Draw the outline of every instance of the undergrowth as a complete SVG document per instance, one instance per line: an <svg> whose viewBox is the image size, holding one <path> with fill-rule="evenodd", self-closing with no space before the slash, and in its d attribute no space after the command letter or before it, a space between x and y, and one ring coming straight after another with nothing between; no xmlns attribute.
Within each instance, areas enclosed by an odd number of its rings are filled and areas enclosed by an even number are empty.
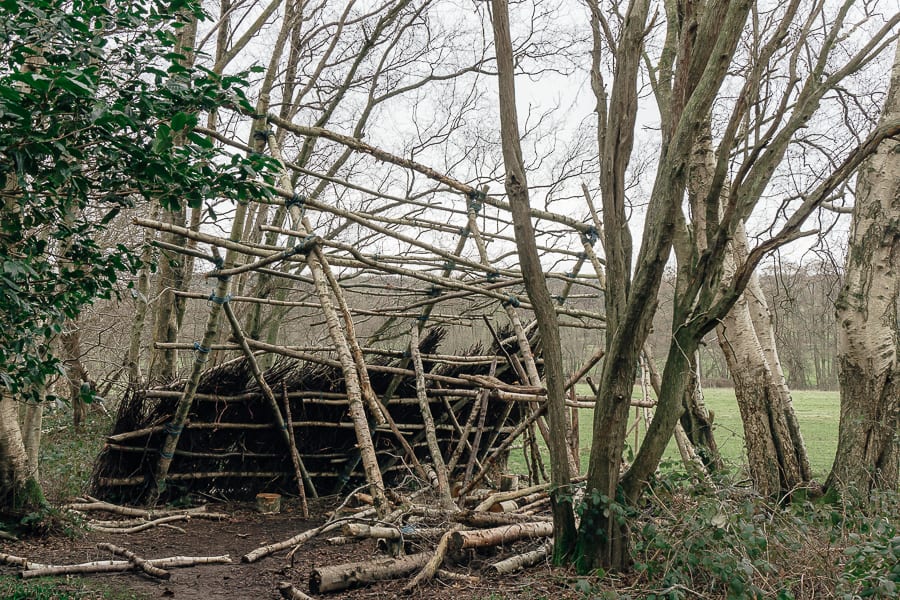
<svg viewBox="0 0 900 600"><path fill-rule="evenodd" d="M113 422L112 416L92 407L88 418L80 431L76 432L71 423L71 410L48 410L45 414L43 424L43 436L41 444L40 475L45 497L53 504L64 503L84 493L93 470L94 462L102 449Z"/></svg>
<svg viewBox="0 0 900 600"><path fill-rule="evenodd" d="M658 599L705 598L767 598L784 599L833 598L852 600L859 598L896 598L900 592L900 494L883 494L867 506L846 506L800 500L782 506L767 501L731 481L717 481L714 486L700 485L683 474L668 471L656 479L633 529L634 572L629 576L620 576L606 581L615 584L616 597Z"/></svg>
<svg viewBox="0 0 900 600"><path fill-rule="evenodd" d="M24 581L11 576L0 576L0 598L7 600L147 600L149 596L94 580L72 577L64 579L56 578L40 578Z"/></svg>

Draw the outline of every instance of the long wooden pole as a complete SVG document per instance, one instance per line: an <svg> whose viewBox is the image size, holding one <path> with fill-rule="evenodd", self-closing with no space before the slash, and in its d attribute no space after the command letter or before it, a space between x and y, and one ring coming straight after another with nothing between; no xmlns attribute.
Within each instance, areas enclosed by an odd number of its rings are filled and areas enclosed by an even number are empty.
<svg viewBox="0 0 900 600"><path fill-rule="evenodd" d="M325 272L327 265L320 247L316 245L306 256L308 266L313 277L315 288L332 342L338 355L347 394L350 418L353 423L363 466L376 509L380 515L389 511L389 504L385 496L383 479L378 464L364 403L364 390L361 383L359 367L354 358L347 335L341 325L340 318L332 303L330 282ZM302 212L297 204L292 204L289 208L294 228L301 236L311 235L311 227L303 217ZM272 155L277 161L283 162L280 149L271 131L267 138ZM370 406L372 416L380 422L385 421L379 406ZM282 185L290 186L290 179L286 172L282 172Z"/></svg>
<svg viewBox="0 0 900 600"><path fill-rule="evenodd" d="M420 410L425 428L426 438L437 478L437 491L444 507L449 508L454 505L451 497L448 472L438 442L433 418L426 394L424 372L424 368L419 350L419 332L417 324L413 324L410 330L410 340L409 344L411 356L416 376L416 387Z"/></svg>
<svg viewBox="0 0 900 600"><path fill-rule="evenodd" d="M228 302L223 302L223 309L231 325L232 333L243 351L254 378L260 387L272 411L276 426L282 434L292 460L300 498L303 518L309 518L309 513L303 475L305 468L294 443L293 433L282 416L278 403L271 388L265 379L254 354L247 344L242 328Z"/></svg>

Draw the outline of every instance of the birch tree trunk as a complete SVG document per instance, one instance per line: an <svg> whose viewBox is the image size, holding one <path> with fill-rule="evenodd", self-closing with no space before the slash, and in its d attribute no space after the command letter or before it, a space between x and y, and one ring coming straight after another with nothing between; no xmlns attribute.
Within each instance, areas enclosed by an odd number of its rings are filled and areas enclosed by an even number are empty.
<svg viewBox="0 0 900 600"><path fill-rule="evenodd" d="M155 294L156 304L153 316L153 342L171 343L177 341L176 306L177 297L174 292L181 289L181 274L185 258L177 253L169 251L161 251L158 255L157 285ZM176 374L177 351L173 349L154 349L149 376L150 381L165 382L173 380ZM185 227L186 212L183 207L178 210L163 210L162 222L180 227ZM185 246L185 237L174 234L162 234L162 241L181 247Z"/></svg>
<svg viewBox="0 0 900 600"><path fill-rule="evenodd" d="M900 141L885 139L859 171L844 285L836 304L840 374L841 410L838 447L834 464L826 483L827 490L848 498L855 496L865 500L875 489L895 490L898 485L900 458L900 336L898 332L898 307L900 295ZM881 122L900 116L900 45L898 45L892 70L890 86Z"/></svg>
<svg viewBox="0 0 900 600"><path fill-rule="evenodd" d="M4 393L0 398L0 513L17 514L37 508L44 503L43 493L37 478L29 469L29 464L18 420L18 404L12 396Z"/></svg>
<svg viewBox="0 0 900 600"><path fill-rule="evenodd" d="M67 322L69 330L60 335L60 344L62 352L62 358L66 373L68 396L73 412L73 424L76 430L81 428L87 414L87 408L82 396L82 384L90 385L88 374L81 359L81 331L77 319Z"/></svg>
<svg viewBox="0 0 900 600"><path fill-rule="evenodd" d="M39 481L39 455L42 432L42 425L44 402L46 398L46 389L42 389L40 394L41 402L28 402L25 408L24 415L21 427L24 447L26 452L28 465L28 472L32 474L35 479Z"/></svg>
<svg viewBox="0 0 900 600"><path fill-rule="evenodd" d="M812 472L805 444L793 406L791 391L788 386L776 344L773 319L760 284L758 276L754 274L750 279L745 294L754 328L762 350L763 355L770 369L773 384L778 394L779 403L790 438L792 448L784 447L783 452L792 450L797 459L799 482L809 482L812 478Z"/></svg>
<svg viewBox="0 0 900 600"><path fill-rule="evenodd" d="M158 269L157 304L154 316L153 341L158 342L172 343L177 341L177 336L185 308L186 298L176 296L175 291L186 290L190 280L190 272L193 268L193 261L182 253L164 251L159 253ZM181 66L188 67L193 66L197 29L197 16L185 12L181 17L184 25L176 31L177 39L176 54L183 56L178 61ZM177 351L173 349L154 350L149 377L150 381L170 381L175 378L177 369ZM187 209L183 204L177 208L163 211L162 221L178 227L184 227L187 220ZM164 242L180 247L185 247L188 243L186 237L173 233L161 235ZM173 141L177 145L183 144L183 136L177 131ZM199 209L194 211L199 216Z"/></svg>
<svg viewBox="0 0 900 600"><path fill-rule="evenodd" d="M811 479L811 469L775 344L770 314L757 277L753 273L744 292L717 328L718 339L734 382L736 395L744 428L744 437L751 478L760 494L774 497L788 494ZM733 271L735 263L745 261L747 254L747 244L743 226L739 226L731 246L732 257L726 260L725 272Z"/></svg>
<svg viewBox="0 0 900 600"><path fill-rule="evenodd" d="M794 480L793 474L798 470L795 460L787 470L782 464L778 442L787 431L782 420L777 420L778 396L770 370L765 360L751 320L746 298L742 296L731 310L723 319L718 329L718 337L733 379L742 421L750 475L758 492L765 496L776 496L783 490L782 479L786 482Z"/></svg>
<svg viewBox="0 0 900 600"><path fill-rule="evenodd" d="M134 316L131 323L129 338L129 348L126 357L126 363L130 385L139 385L143 378L141 364L141 341L149 305L150 273L150 264L154 257L154 250L150 243L155 236L155 231L147 229L144 233L143 247L141 253L141 266L133 293L134 297ZM149 216L150 220L157 220L159 208L158 204L154 202L150 210Z"/></svg>

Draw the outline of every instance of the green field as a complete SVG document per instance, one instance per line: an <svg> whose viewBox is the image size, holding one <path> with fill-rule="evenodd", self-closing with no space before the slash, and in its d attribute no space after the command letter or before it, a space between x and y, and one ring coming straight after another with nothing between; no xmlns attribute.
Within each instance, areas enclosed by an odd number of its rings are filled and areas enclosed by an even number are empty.
<svg viewBox="0 0 900 600"><path fill-rule="evenodd" d="M836 451L839 414L839 393L835 391L793 391L792 397L815 477L822 482L829 471ZM703 391L708 408L714 413L715 436L723 457L732 466L739 467L745 464L743 441L743 429L734 393L731 388L710 388ZM581 409L579 415L581 454L581 467L584 472L587 467L590 443L592 436L593 409ZM641 409L632 409L627 440L629 447L635 448L636 436L639 445L644 433L644 422L634 426L635 411ZM526 469L520 446L511 453L509 467L512 472L525 473ZM673 440L667 449L664 459L680 460ZM579 394L588 395L589 389L579 389ZM641 393L636 387L636 395Z"/></svg>

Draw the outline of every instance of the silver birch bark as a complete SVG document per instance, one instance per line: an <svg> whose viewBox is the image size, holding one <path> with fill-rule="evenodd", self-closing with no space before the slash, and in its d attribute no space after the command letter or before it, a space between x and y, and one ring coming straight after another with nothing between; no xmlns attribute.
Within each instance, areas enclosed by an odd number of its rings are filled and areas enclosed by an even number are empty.
<svg viewBox="0 0 900 600"><path fill-rule="evenodd" d="M46 398L46 388L40 391L41 402L28 402L25 408L21 427L24 445L27 457L28 465L28 470L36 480L40 480L39 471L39 455L42 432L42 425L44 402Z"/></svg>
<svg viewBox="0 0 900 600"><path fill-rule="evenodd" d="M784 495L811 480L811 469L775 344L770 314L757 277L754 273L748 282L747 288L717 328L718 339L734 382L735 390L744 428L744 437L751 477L758 491L767 497ZM745 260L748 252L743 226L739 226L730 248L733 255L725 260L725 272L732 273L736 262Z"/></svg>
<svg viewBox="0 0 900 600"><path fill-rule="evenodd" d="M29 469L29 463L18 420L18 404L11 395L4 393L0 397L0 513L17 513L35 508L44 503L43 495L37 478Z"/></svg>
<svg viewBox="0 0 900 600"><path fill-rule="evenodd" d="M176 295L175 291L186 290L190 279L189 270L193 268L193 261L187 256L179 253L163 251L159 253L156 312L154 316L153 339L156 342L176 343L186 299ZM174 51L184 57L177 61L183 66L189 67L193 64L198 22L196 15L186 13L181 16L183 24L177 31L177 45ZM149 377L153 381L170 381L175 378L177 367L177 351L173 349L154 350ZM164 210L163 221L179 227L185 226L187 218L187 208L183 205L171 210ZM187 241L185 237L172 233L162 235L163 241L185 248ZM175 144L179 145L183 143L183 137L176 133Z"/></svg>
<svg viewBox="0 0 900 600"><path fill-rule="evenodd" d="M859 171L844 285L836 304L841 394L841 413L838 448L833 468L826 482L826 488L847 498L855 496L865 500L875 488L897 490L900 459L900 335L898 331L898 309L900 294L900 143L895 139L885 139ZM898 44L891 74L890 87L881 121L885 122L900 116L900 44Z"/></svg>

